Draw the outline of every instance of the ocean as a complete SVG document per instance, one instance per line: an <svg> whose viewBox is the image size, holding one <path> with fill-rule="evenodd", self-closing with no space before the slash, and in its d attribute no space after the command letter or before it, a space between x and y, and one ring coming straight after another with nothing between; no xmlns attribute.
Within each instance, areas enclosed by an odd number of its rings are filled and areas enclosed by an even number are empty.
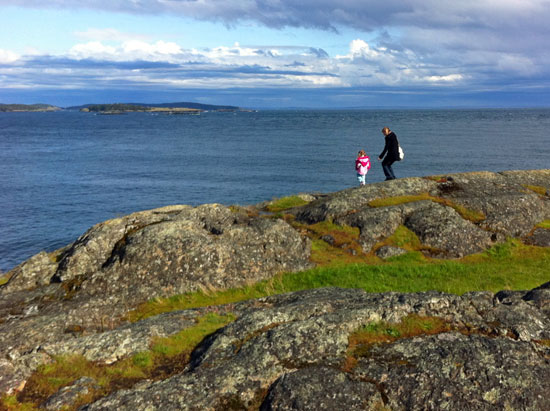
<svg viewBox="0 0 550 411"><path fill-rule="evenodd" d="M200 115L174 115L142 113L119 115L97 115L72 111L45 113L0 113L0 271L5 272L42 250L51 251L71 243L95 223L137 211L175 204L197 205L204 203L238 204L245 205L302 192L332 192L357 185L354 163L358 149L364 149L371 158L373 166L367 177L367 183L383 181L384 177L380 164L376 160L385 145L381 127L388 126L396 133L405 152L405 159L393 166L397 178L485 170L493 171L550 168L550 109L506 109L456 110L294 110L243 112L207 112Z"/></svg>

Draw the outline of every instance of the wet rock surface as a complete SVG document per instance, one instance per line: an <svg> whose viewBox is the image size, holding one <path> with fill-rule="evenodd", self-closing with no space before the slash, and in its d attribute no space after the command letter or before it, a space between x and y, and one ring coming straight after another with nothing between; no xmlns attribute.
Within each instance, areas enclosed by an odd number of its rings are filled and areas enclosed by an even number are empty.
<svg viewBox="0 0 550 411"><path fill-rule="evenodd" d="M184 371L163 381L145 381L128 390L121 390L89 405L87 409L334 409L335 405L349 409L470 409L549 409L550 375L550 283L529 291L503 291L499 293L470 293L461 297L437 293L401 294L367 294L359 290L325 289L304 291L219 307L200 308L164 314L130 324L123 317L136 306L150 299L199 290L226 289L268 279L281 272L298 271L310 267L311 241L283 220L215 204L196 207L174 206L136 213L95 225L69 246L50 254L41 252L10 272L10 281L0 287L0 393L17 391L40 365L50 362L58 355L77 354L106 365L148 349L154 338L169 336L190 327L206 312L233 313L238 319L204 340L195 350ZM374 247L403 226L417 235L425 248L441 258L454 258L485 250L510 235L537 246L549 246L548 229L535 226L550 218L550 170L492 173L484 172L397 180L310 197L310 204L289 211L302 223L331 221L360 228L359 242L365 254L374 250L383 259L404 251L392 246ZM349 336L361 326L374 321L398 322L409 314L441 317L451 328L437 335L425 335L374 346L349 368ZM51 397L43 407L64 407L94 387L94 381L83 380L72 384ZM415 200L373 207L370 201L412 196ZM458 206L482 213L483 218L471 221L460 213ZM322 239L329 245L336 240L328 234Z"/></svg>

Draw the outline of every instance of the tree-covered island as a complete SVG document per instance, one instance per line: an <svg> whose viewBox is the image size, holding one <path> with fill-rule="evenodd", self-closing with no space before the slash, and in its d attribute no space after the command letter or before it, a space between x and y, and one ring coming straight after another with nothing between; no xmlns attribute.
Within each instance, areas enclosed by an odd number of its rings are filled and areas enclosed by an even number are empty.
<svg viewBox="0 0 550 411"><path fill-rule="evenodd" d="M80 111L85 112L92 112L102 114L120 114L132 112L151 112L177 114L200 114L203 110L195 108L179 107L155 107L140 105L116 103L117 104L97 104L82 108Z"/></svg>
<svg viewBox="0 0 550 411"><path fill-rule="evenodd" d="M91 104L78 107L81 112L91 112L101 114L120 114L134 112L148 112L174 114L199 114L205 111L243 111L243 109L235 106L229 106L211 105L196 103L187 103L180 102L176 103L149 104L127 103L97 104ZM75 109L74 106L68 109Z"/></svg>
<svg viewBox="0 0 550 411"><path fill-rule="evenodd" d="M28 111L37 112L45 112L58 111L62 109L59 107L47 104L33 104L29 105L25 104L0 104L0 112L30 112Z"/></svg>

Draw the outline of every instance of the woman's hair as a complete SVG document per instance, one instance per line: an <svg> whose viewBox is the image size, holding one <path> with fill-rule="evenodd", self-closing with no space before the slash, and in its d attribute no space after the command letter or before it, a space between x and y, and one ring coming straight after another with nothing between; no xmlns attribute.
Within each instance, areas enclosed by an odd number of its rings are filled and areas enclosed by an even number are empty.
<svg viewBox="0 0 550 411"><path fill-rule="evenodd" d="M364 150L360 150L358 153L359 156L365 156L366 154Z"/></svg>
<svg viewBox="0 0 550 411"><path fill-rule="evenodd" d="M387 134L389 134L391 130L387 127L383 127L382 132L383 133L386 135Z"/></svg>

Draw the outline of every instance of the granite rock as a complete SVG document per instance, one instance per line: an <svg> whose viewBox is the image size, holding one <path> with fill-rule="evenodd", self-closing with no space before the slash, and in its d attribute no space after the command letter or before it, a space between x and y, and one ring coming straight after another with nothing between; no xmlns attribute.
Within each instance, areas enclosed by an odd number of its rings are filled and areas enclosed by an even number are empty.
<svg viewBox="0 0 550 411"><path fill-rule="evenodd" d="M491 293L469 293L461 297L435 292L412 294L368 294L358 290L328 288L268 297L240 307L237 320L206 339L198 347L185 371L166 380L141 385L136 389L119 391L88 406L87 410L128 409L242 409L287 410L332 409L339 404L348 409L474 409L547 409L550 403L545 393L550 389L550 347L537 342L550 338L550 318L534 304L520 297L504 304ZM345 367L349 352L348 340L351 333L363 325L381 320L396 322L411 314L443 318L453 327L435 335L422 335L374 345L358 358L355 367Z"/></svg>

